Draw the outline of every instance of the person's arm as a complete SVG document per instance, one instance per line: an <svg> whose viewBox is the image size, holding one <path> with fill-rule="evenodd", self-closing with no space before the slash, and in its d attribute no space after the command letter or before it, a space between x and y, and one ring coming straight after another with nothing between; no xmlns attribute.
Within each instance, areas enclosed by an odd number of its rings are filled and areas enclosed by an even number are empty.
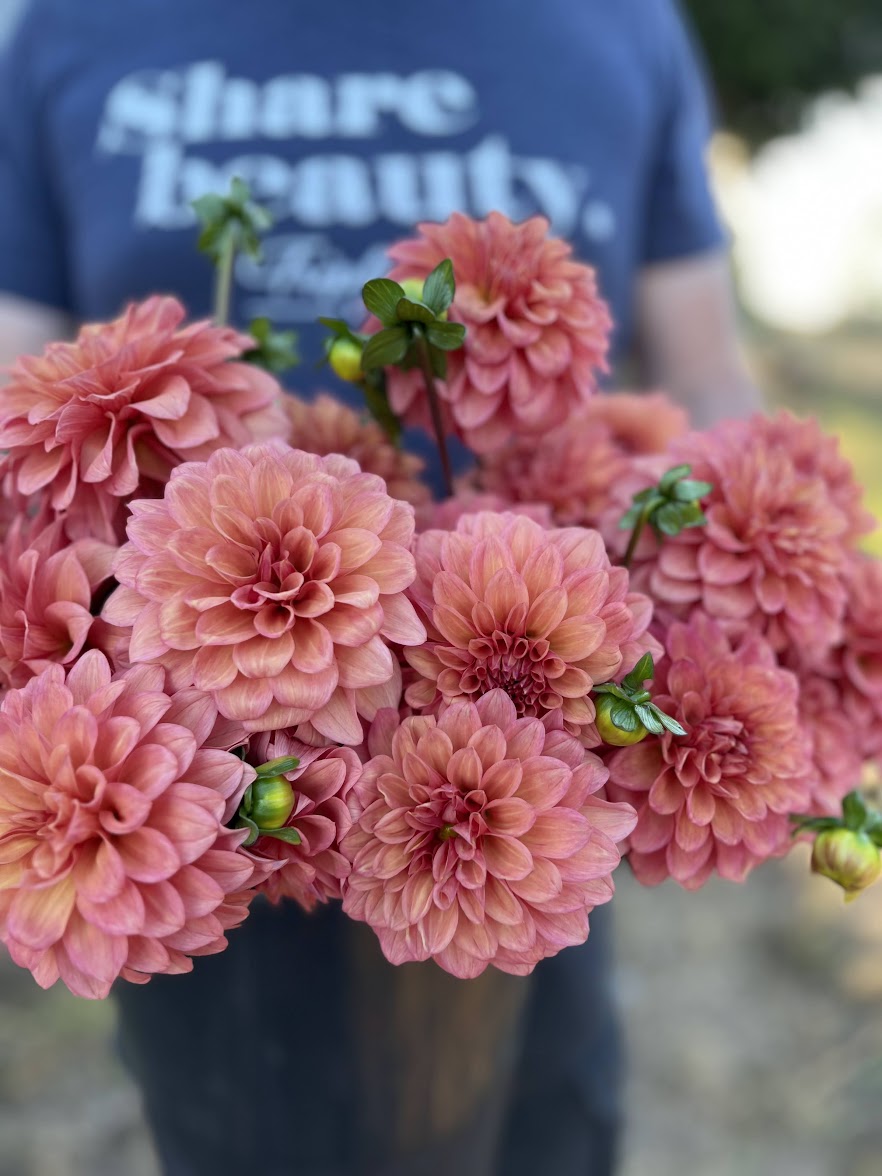
<svg viewBox="0 0 882 1176"><path fill-rule="evenodd" d="M48 342L69 338L74 330L73 319L63 311L6 293L0 292L0 383L4 382L6 369L21 354L40 354Z"/></svg>
<svg viewBox="0 0 882 1176"><path fill-rule="evenodd" d="M686 408L695 427L704 427L722 418L743 417L762 408L762 399L748 372L739 340L729 265L724 251L716 251L650 265L642 271L637 283L635 335L642 380L649 386L662 388Z"/></svg>

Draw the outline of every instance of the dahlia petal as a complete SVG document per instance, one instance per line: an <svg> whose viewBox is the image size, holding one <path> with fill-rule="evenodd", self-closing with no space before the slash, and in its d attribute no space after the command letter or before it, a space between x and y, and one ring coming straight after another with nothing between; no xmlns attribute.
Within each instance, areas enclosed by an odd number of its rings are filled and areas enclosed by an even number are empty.
<svg viewBox="0 0 882 1176"><path fill-rule="evenodd" d="M485 839L483 849L488 872L500 879L508 881L516 881L524 879L533 869L534 857L523 841L507 836L490 836Z"/></svg>
<svg viewBox="0 0 882 1176"><path fill-rule="evenodd" d="M76 893L72 880L69 876L45 888L17 890L13 898L6 918L6 931L8 935L27 947L38 950L46 950L63 937L75 905Z"/></svg>
<svg viewBox="0 0 882 1176"><path fill-rule="evenodd" d="M128 876L138 882L156 883L169 878L182 865L176 846L163 834L150 828L142 827L118 839L117 848Z"/></svg>
<svg viewBox="0 0 882 1176"><path fill-rule="evenodd" d="M312 715L311 721L316 730L333 741L342 744L356 746L362 742L363 734L354 699L349 691L338 688L324 705Z"/></svg>

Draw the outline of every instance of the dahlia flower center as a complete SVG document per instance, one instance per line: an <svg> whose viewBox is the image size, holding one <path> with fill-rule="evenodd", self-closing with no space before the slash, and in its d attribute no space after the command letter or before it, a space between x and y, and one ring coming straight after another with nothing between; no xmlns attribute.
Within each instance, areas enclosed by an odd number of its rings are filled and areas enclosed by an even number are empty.
<svg viewBox="0 0 882 1176"><path fill-rule="evenodd" d="M483 695L494 689L502 689L514 703L519 716L534 716L541 711L561 707L561 696L553 689L552 681L563 674L566 668L564 662L550 650L549 642L543 638L531 638L496 632L490 637L475 638L469 644L469 651L474 661L462 676L460 687L464 694Z"/></svg>
<svg viewBox="0 0 882 1176"><path fill-rule="evenodd" d="M262 529L263 546L255 549L253 555L253 574L235 588L230 598L234 605L243 610L266 613L262 620L280 631L292 627L296 617L314 617L330 611L334 604L334 595L327 582L338 572L341 553L335 544L320 545L313 532L301 527L282 536L273 523L265 520Z"/></svg>
<svg viewBox="0 0 882 1176"><path fill-rule="evenodd" d="M689 747L680 747L675 755L683 761L689 759L698 762L701 776L710 784L715 783L728 774L739 774L749 758L749 745L745 724L736 717L711 716L690 729L691 743Z"/></svg>

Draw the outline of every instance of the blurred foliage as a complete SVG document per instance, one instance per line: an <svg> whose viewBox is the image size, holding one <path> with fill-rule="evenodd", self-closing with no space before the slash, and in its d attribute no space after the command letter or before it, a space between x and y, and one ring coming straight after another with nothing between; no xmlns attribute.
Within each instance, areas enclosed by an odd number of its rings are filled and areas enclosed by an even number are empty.
<svg viewBox="0 0 882 1176"><path fill-rule="evenodd" d="M755 143L795 128L807 100L826 90L852 87L861 77L882 69L882 0L685 0L685 5L707 56L720 106L722 124Z"/></svg>

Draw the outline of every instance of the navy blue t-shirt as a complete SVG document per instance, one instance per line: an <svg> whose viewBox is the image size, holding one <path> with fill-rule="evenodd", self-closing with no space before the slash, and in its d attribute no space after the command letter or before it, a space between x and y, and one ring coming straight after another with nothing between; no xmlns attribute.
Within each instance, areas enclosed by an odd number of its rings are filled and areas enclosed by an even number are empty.
<svg viewBox="0 0 882 1176"><path fill-rule="evenodd" d="M195 253L192 199L241 175L276 217L263 267L239 264L235 310L239 323L263 314L300 330L306 362L293 378L298 387L328 378L313 371L319 342L309 327L319 314L359 319L361 283L386 271L385 247L422 220L443 220L456 208L481 216L496 208L516 219L542 212L582 257L594 263L617 325L615 351L622 351L630 336L633 278L643 265L713 249L722 241L702 162L709 125L702 80L672 0L474 0L431 7L410 1L286 0L33 0L0 68L0 288L88 319L111 317L131 298L157 291L175 292L197 316L210 309L210 266Z"/></svg>

